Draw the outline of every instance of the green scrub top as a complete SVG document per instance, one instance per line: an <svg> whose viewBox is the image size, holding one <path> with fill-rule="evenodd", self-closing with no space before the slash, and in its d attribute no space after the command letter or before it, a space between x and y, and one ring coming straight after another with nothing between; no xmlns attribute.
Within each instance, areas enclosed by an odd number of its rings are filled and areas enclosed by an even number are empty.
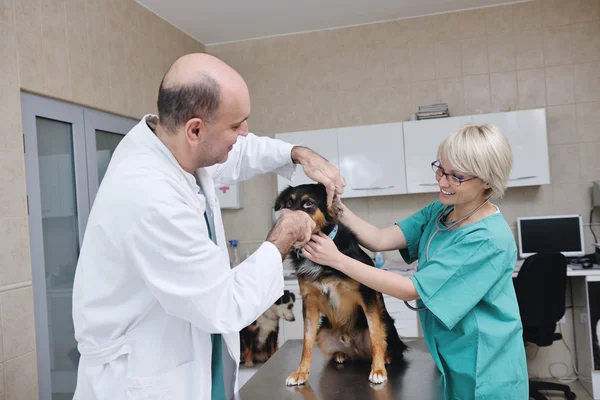
<svg viewBox="0 0 600 400"><path fill-rule="evenodd" d="M418 259L418 269L411 278L420 297L417 303L420 308L426 306L428 310L420 311L420 318L425 340L436 364L442 374L446 399L475 399L480 400L495 399L528 400L528 376L520 315L512 280L517 252L514 237L510 228L500 211L477 222L450 230L438 232L430 243L429 261L425 261L427 242L436 231L436 220L445 207L441 202L436 201L398 224L407 240L408 248L399 251L406 262L411 263Z"/></svg>

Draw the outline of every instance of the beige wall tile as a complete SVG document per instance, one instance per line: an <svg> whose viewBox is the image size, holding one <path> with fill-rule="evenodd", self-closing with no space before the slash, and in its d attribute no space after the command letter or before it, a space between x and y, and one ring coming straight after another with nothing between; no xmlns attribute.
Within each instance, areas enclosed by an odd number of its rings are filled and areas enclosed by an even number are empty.
<svg viewBox="0 0 600 400"><path fill-rule="evenodd" d="M447 40L445 41L436 43L435 47L436 65L436 76L439 78L445 78L458 77L462 76L462 66L461 45L460 41L454 40Z"/></svg>
<svg viewBox="0 0 600 400"><path fill-rule="evenodd" d="M419 17L409 19L407 25L407 33L409 42L417 46L426 44L430 45L434 43L434 38L435 30L431 28L431 17Z"/></svg>
<svg viewBox="0 0 600 400"><path fill-rule="evenodd" d="M61 98L70 98L69 65L68 61L67 34L67 30L65 4L65 0L44 0L42 3L42 39L43 59L45 75L45 79L48 91Z"/></svg>
<svg viewBox="0 0 600 400"><path fill-rule="evenodd" d="M0 218L0 235L3 239L0 249L0 265L4 266L0 270L0 286L29 281L31 280L30 252L29 243L29 236L27 218Z"/></svg>
<svg viewBox="0 0 600 400"><path fill-rule="evenodd" d="M489 71L489 62L487 38L485 37L479 37L462 40L462 70L464 75L472 75L488 73Z"/></svg>
<svg viewBox="0 0 600 400"><path fill-rule="evenodd" d="M547 26L565 25L570 23L570 11L571 5L569 1L559 0L543 0L543 12L544 24Z"/></svg>
<svg viewBox="0 0 600 400"><path fill-rule="evenodd" d="M570 28L569 24L564 26L556 26L546 27L544 30L544 61L546 66L551 66L571 64L573 61Z"/></svg>
<svg viewBox="0 0 600 400"><path fill-rule="evenodd" d="M580 183L576 181L569 183L556 183L552 185L553 193L553 214L576 214L581 212L582 193L580 189Z"/></svg>
<svg viewBox="0 0 600 400"><path fill-rule="evenodd" d="M570 23L576 23L592 21L600 19L600 3L596 0L570 0L569 4L570 18Z"/></svg>
<svg viewBox="0 0 600 400"><path fill-rule="evenodd" d="M522 188L525 204L525 216L530 215L551 215L554 213L553 208L553 194L552 185L542 185L540 186L526 187Z"/></svg>
<svg viewBox="0 0 600 400"><path fill-rule="evenodd" d="M585 103L577 104L577 128L578 138L580 142L600 142L600 102L593 102L589 103Z"/></svg>
<svg viewBox="0 0 600 400"><path fill-rule="evenodd" d="M581 182L590 182L598 180L598 171L600 171L600 157L597 155L600 154L600 142L596 142L580 143L580 154L581 174Z"/></svg>
<svg viewBox="0 0 600 400"><path fill-rule="evenodd" d="M600 101L600 62L592 62L594 63L575 64L574 68L575 88L576 102L587 102Z"/></svg>
<svg viewBox="0 0 600 400"><path fill-rule="evenodd" d="M600 60L600 21L595 21L593 22L589 22L571 25L571 32L573 52L573 61L576 63L582 63Z"/></svg>
<svg viewBox="0 0 600 400"><path fill-rule="evenodd" d="M43 53L41 26L36 28L30 27L20 18L17 18L17 38L18 48L19 82L22 89L26 89L31 91L46 92L45 78L43 57L39 56Z"/></svg>
<svg viewBox="0 0 600 400"><path fill-rule="evenodd" d="M413 82L411 86L411 93L412 103L417 109L419 105L424 105L436 103L439 99L438 86L436 81L425 81L421 82Z"/></svg>
<svg viewBox="0 0 600 400"><path fill-rule="evenodd" d="M490 89L490 80L488 74L481 75L465 76L463 81L465 96L465 105L467 114L477 114L489 112L491 108Z"/></svg>
<svg viewBox="0 0 600 400"><path fill-rule="evenodd" d="M543 13L542 8L542 0L535 0L516 4L513 4L513 17L514 31L517 32L540 29L543 27L542 18Z"/></svg>
<svg viewBox="0 0 600 400"><path fill-rule="evenodd" d="M539 69L535 69L518 71L517 76L518 91L519 93L519 108L524 109L546 106L545 73L543 68Z"/></svg>
<svg viewBox="0 0 600 400"><path fill-rule="evenodd" d="M485 37L487 32L486 27L486 9L475 9L457 13L461 19L460 23L462 34L462 38Z"/></svg>
<svg viewBox="0 0 600 400"><path fill-rule="evenodd" d="M507 32L512 32L513 28L513 16L512 5L506 5L500 6L486 8L486 18L487 30L488 34L491 34Z"/></svg>
<svg viewBox="0 0 600 400"><path fill-rule="evenodd" d="M573 104L568 105L552 106L547 107L547 121L548 139L550 145L575 144L579 142L578 134L578 124L577 107Z"/></svg>
<svg viewBox="0 0 600 400"><path fill-rule="evenodd" d="M0 218L13 217L26 217L25 194L25 176L23 154L19 152L0 152L0 187L2 187L2 191L0 191Z"/></svg>
<svg viewBox="0 0 600 400"><path fill-rule="evenodd" d="M3 349L5 359L8 360L21 356L35 350L36 346L35 339L35 335L32 286L7 292L0 294L0 305L2 309Z"/></svg>
<svg viewBox="0 0 600 400"><path fill-rule="evenodd" d="M462 33L461 23L462 23L460 12L452 12L450 13L446 13L434 15L430 17L431 25L435 31L434 35L434 39L436 42L461 39Z"/></svg>
<svg viewBox="0 0 600 400"><path fill-rule="evenodd" d="M578 162L579 150L579 144L569 144L567 145L550 145L549 147L551 170L551 181L553 184L558 183L567 183L578 182L581 174L580 162Z"/></svg>
<svg viewBox="0 0 600 400"><path fill-rule="evenodd" d="M490 72L500 72L516 70L516 54L515 39L512 33L505 33L501 34L488 35L489 68Z"/></svg>
<svg viewBox="0 0 600 400"><path fill-rule="evenodd" d="M0 3L0 35L3 39L0 43L0 88L11 86L11 81L14 81L18 73L17 56L17 42L14 18L14 9L12 0L2 0Z"/></svg>
<svg viewBox="0 0 600 400"><path fill-rule="evenodd" d="M438 88L439 100L448 104L450 115L454 116L459 115L465 115L465 103L463 83L463 78L450 78L448 79L444 79L438 80Z"/></svg>
<svg viewBox="0 0 600 400"><path fill-rule="evenodd" d="M0 87L3 94L0 104L0 120L3 121L3 127L0 131L0 152L7 151L22 151L23 146L22 135L20 105L20 99L16 81L12 81L14 83L7 87ZM3 207L0 203L0 209Z"/></svg>
<svg viewBox="0 0 600 400"><path fill-rule="evenodd" d="M371 220L370 219L369 212L369 202L368 198L349 198L345 199L342 199L342 201L354 214L367 221Z"/></svg>
<svg viewBox="0 0 600 400"><path fill-rule="evenodd" d="M38 378L36 352L34 351L9 361L4 364L4 375L6 395L6 400L38 400Z"/></svg>
<svg viewBox="0 0 600 400"><path fill-rule="evenodd" d="M380 197L372 197L368 198L369 216L369 222L374 225L380 228L388 227L396 222L395 218L393 204L394 206L394 196L382 196Z"/></svg>
<svg viewBox="0 0 600 400"><path fill-rule="evenodd" d="M531 31L525 31L517 33L516 38L517 60L517 69L528 69L542 67L544 66L543 41L543 30L533 30Z"/></svg>
<svg viewBox="0 0 600 400"><path fill-rule="evenodd" d="M434 79L436 75L436 68L435 70L436 62L434 48L433 44L418 45L414 44L410 48L409 53L411 65L411 76L413 80L418 81L432 79Z"/></svg>
<svg viewBox="0 0 600 400"><path fill-rule="evenodd" d="M574 73L572 65L565 65L567 66L546 67L546 78L547 104L550 105L573 104L575 102Z"/></svg>
<svg viewBox="0 0 600 400"><path fill-rule="evenodd" d="M416 111L416 106L412 103L411 92L411 84L403 84L389 87L387 91L388 95L388 100L390 107L387 108L388 112L386 115L386 120L390 122L399 121L405 121L409 120L411 115Z"/></svg>
<svg viewBox="0 0 600 400"><path fill-rule="evenodd" d="M511 72L506 72L490 74L491 106L491 112L498 112L513 111L518 109L517 74L515 70Z"/></svg>
<svg viewBox="0 0 600 400"><path fill-rule="evenodd" d="M505 196L501 199L494 200L494 202L499 208L505 219L510 226L515 226L518 217L525 215L525 209L526 205L525 196L527 192L521 188L508 188L505 192Z"/></svg>

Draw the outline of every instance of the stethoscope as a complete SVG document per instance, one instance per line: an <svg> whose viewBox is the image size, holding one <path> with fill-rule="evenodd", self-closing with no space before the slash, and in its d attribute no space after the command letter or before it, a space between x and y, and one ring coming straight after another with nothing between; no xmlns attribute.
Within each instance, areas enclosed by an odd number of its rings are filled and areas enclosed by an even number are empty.
<svg viewBox="0 0 600 400"><path fill-rule="evenodd" d="M429 248L431 244L433 239L437 234L438 232L442 232L450 230L471 216L479 210L486 204L489 202L490 198L489 196L484 202L475 209L465 216L458 220L452 223L448 226L446 226L443 220L445 218L445 214L449 206L447 206L443 209L438 218L435 219L436 230L431 237L430 237L426 246L426 262L430 261L429 260ZM414 311L421 311L428 310L426 306L420 308L411 306L407 301L404 301L405 305L410 309Z"/></svg>

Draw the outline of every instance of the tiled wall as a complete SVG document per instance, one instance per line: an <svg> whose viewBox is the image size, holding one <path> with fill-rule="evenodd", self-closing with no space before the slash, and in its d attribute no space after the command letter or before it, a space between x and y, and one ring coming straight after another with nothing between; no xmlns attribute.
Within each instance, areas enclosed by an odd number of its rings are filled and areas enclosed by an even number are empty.
<svg viewBox="0 0 600 400"><path fill-rule="evenodd" d="M205 51L203 45L187 36L131 0L0 0L0 118L2 125L0 136L0 399L13 400L37 399L37 376L28 225L25 198L25 180L19 91L24 90L135 118L149 112L156 112L155 101L159 83L168 66L179 56L189 52Z"/></svg>
<svg viewBox="0 0 600 400"><path fill-rule="evenodd" d="M326 31L208 46L206 51L224 59L240 71L249 84L252 99L251 131L268 136L283 132L401 121L406 121L419 105L440 101L449 102L451 115L459 115L547 107L552 185L509 189L505 198L496 202L514 229L517 216L580 213L584 214L587 250L591 251L592 238L588 225L591 181L600 179L600 0L537 0L524 3ZM228 237L241 240L241 257L258 245L271 227L270 207L276 195L275 176L263 176L243 185L243 209L223 212ZM372 223L384 227L409 215L434 199L436 195L406 195L346 200L349 207ZM559 360L570 366L570 354L560 342L549 348L541 349L530 363L531 375L548 376L549 363ZM573 349L572 332L567 323L565 336ZM560 366L553 366L552 373L561 375ZM595 212L595 221L600 222L600 213ZM594 227L600 235L600 225Z"/></svg>

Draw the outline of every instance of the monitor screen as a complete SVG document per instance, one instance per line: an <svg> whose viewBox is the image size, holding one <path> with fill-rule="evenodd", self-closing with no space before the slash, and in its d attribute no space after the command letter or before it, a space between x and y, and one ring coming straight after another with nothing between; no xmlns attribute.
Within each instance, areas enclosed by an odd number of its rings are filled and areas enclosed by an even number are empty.
<svg viewBox="0 0 600 400"><path fill-rule="evenodd" d="M560 215L556 216L534 217L520 217L517 222L518 228L519 252L521 258L525 258L531 255L542 252L555 251L560 252L567 257L580 257L585 255L582 224L582 219L580 215Z"/></svg>

